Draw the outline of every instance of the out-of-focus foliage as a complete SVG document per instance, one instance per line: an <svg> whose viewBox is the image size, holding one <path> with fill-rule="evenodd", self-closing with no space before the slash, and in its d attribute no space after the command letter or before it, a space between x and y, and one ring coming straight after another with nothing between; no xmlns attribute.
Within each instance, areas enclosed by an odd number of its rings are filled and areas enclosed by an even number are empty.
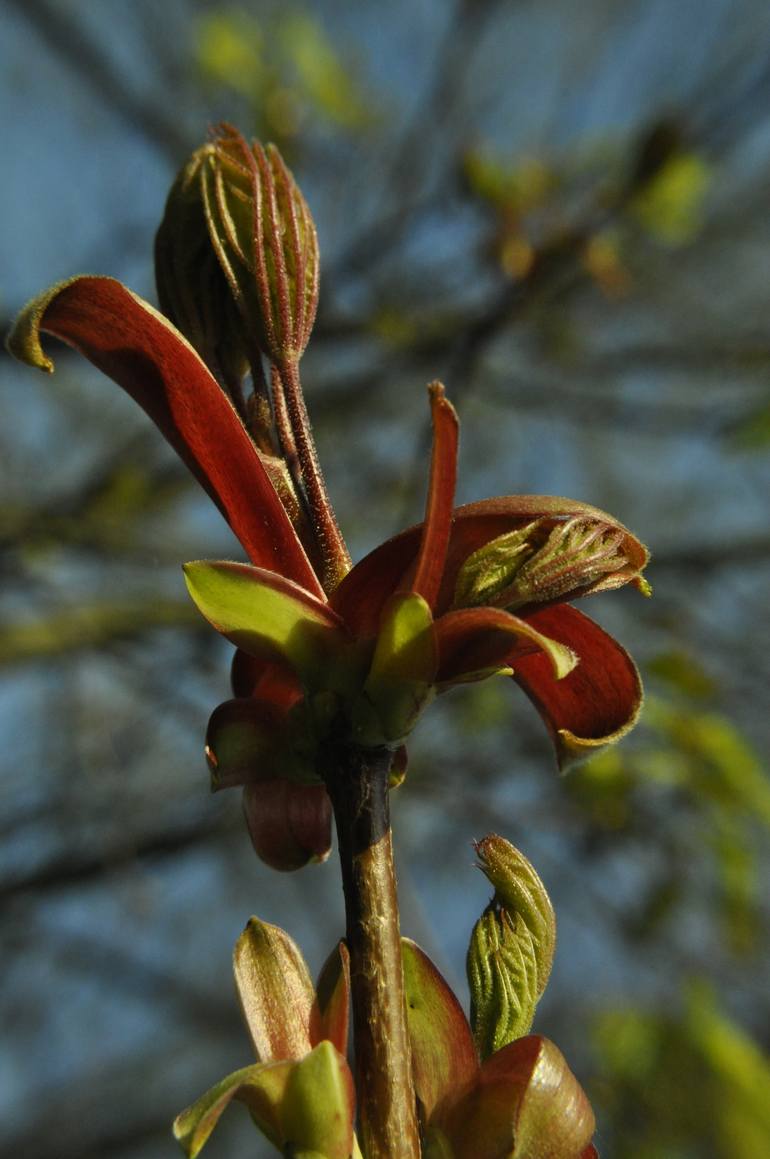
<svg viewBox="0 0 770 1159"><path fill-rule="evenodd" d="M515 280L533 275L535 265L546 255L574 249L587 272L610 297L631 292L632 280L623 253L641 237L674 249L694 241L703 224L706 198L714 176L705 157L684 145L677 126L662 120L629 147L606 147L556 160L535 156L505 159L474 148L462 157L462 173L471 195L491 209L496 226L492 249L504 274Z"/></svg>
<svg viewBox="0 0 770 1159"><path fill-rule="evenodd" d="M676 1012L661 1015L658 1010L631 1007L602 1013L595 1024L595 1046L601 1058L601 1081L596 1090L597 1100L604 1103L617 1127L607 1133L602 1144L616 1159L686 1159L693 1154L721 1159L757 1159L766 1152L770 1129L770 1065L751 1037L724 1012L709 985L696 981L688 985Z"/></svg>
<svg viewBox="0 0 770 1159"><path fill-rule="evenodd" d="M768 666L770 355L770 68L770 10L764 0L707 0L694 6L617 0L360 5L182 0L114 5L7 0L0 40L7 165L1 198L4 319L55 278L90 269L114 275L152 297L151 243L174 172L221 118L287 146L322 239L321 308L303 377L322 457L354 558L422 512L425 446L424 383L441 376L462 415L462 501L518 491L574 495L612 511L652 546L655 599L587 605L638 659L650 693L643 725L618 749L559 780L543 733L504 678L447 694L410 745L410 777L393 799L406 933L424 945L455 984L473 923L490 895L472 872L470 840L494 829L519 846L536 867L554 901L560 934L552 978L533 1027L557 1041L598 1103L601 1154L633 1159L756 1159L770 1152L767 1106L770 828ZM179 563L237 554L235 541L142 417L107 383L59 349L54 383L3 361L0 439L0 718L4 727L0 859L4 968L0 1108L7 1154L59 1159L156 1159L177 1154L167 1126L175 1109L251 1056L228 987L230 946L251 912L288 928L316 967L342 928L334 863L286 881L255 864L236 802L210 800L201 749L207 715L226 696L229 653L184 602ZM252 1136L235 1115L212 1145L212 1159L240 1159Z"/></svg>
<svg viewBox="0 0 770 1159"><path fill-rule="evenodd" d="M669 157L659 171L640 189L631 202L631 210L652 236L672 246L692 242L702 225L704 199L711 182L710 168L703 158L692 152L683 152Z"/></svg>
<svg viewBox="0 0 770 1159"><path fill-rule="evenodd" d="M703 701L714 699L714 684L697 663L678 653L664 653L651 660L649 669L665 682L657 694L648 698L644 720L635 744L605 752L586 765L568 784L568 789L599 828L640 839L651 808L664 808L674 820L661 826L661 858L649 892L626 919L636 938L671 937L677 916L701 910L716 923L711 937L734 954L749 954L765 941L762 881L765 869L762 853L770 833L770 782L761 763L729 718L703 708Z"/></svg>
<svg viewBox="0 0 770 1159"><path fill-rule="evenodd" d="M373 113L370 98L326 32L321 19L310 10L293 5L263 18L245 7L215 7L199 17L195 24L195 53L203 85L239 95L246 100L257 136L281 143L296 137L309 123L326 122L330 129L359 133L371 124Z"/></svg>

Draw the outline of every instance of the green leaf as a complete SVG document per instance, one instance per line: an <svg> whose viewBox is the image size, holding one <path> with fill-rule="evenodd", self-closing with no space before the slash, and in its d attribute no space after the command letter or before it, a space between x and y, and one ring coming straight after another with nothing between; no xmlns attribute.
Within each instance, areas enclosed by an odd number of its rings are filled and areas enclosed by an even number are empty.
<svg viewBox="0 0 770 1159"><path fill-rule="evenodd" d="M278 655L289 662L309 688L327 686L331 665L343 658L348 642L342 622L325 604L297 585L277 574L242 563L196 561L184 565L185 579L192 598L201 612L218 631L249 654L259 657Z"/></svg>
<svg viewBox="0 0 770 1159"><path fill-rule="evenodd" d="M388 602L384 611L372 661L355 724L363 743L392 745L402 740L411 730L421 712L432 696L436 669L436 650L431 611L425 600L415 593L396 593Z"/></svg>
<svg viewBox="0 0 770 1159"><path fill-rule="evenodd" d="M205 1144L223 1112L234 1099L243 1103L248 1109L255 1124L278 1149L293 1156L319 1154L325 1159L349 1159L354 1150L353 1121L355 1109L353 1081L346 1061L329 1042L323 1042L302 1059L254 1065L237 1071L223 1079L177 1117L173 1127L175 1137L189 1158L195 1159Z"/></svg>

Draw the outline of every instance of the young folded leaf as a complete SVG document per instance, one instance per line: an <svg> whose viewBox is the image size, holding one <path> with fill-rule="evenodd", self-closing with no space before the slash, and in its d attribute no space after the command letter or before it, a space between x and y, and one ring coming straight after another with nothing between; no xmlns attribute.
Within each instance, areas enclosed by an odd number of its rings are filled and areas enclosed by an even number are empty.
<svg viewBox="0 0 770 1159"><path fill-rule="evenodd" d="M471 1000L471 1025L480 1056L484 1059L530 1030L537 1002L544 990L551 972L556 936L555 916L546 889L530 862L506 840L491 834L476 845L480 867L496 889L493 899L474 927L467 956L467 969Z"/></svg>

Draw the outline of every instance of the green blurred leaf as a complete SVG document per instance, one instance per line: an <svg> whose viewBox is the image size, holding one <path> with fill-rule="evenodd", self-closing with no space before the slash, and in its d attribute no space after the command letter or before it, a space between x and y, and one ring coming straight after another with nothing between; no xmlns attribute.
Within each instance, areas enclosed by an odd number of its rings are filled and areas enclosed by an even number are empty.
<svg viewBox="0 0 770 1159"><path fill-rule="evenodd" d="M669 705L655 698L650 698L647 707L647 723L657 730L681 756L680 773L688 787L697 795L731 812L740 812L770 829L770 781L763 766L735 726L725 717L717 714L683 710Z"/></svg>
<svg viewBox="0 0 770 1159"><path fill-rule="evenodd" d="M139 602L105 603L71 607L46 617L0 625L0 665L24 662L100 647L119 639L130 639L150 630L166 627L192 628L195 624L195 615L189 604L178 601L159 599L152 601L145 599Z"/></svg>
<svg viewBox="0 0 770 1159"><path fill-rule="evenodd" d="M770 446L770 405L763 405L753 412L747 419L743 420L732 434L731 442L738 450L751 451L761 451Z"/></svg>
<svg viewBox="0 0 770 1159"><path fill-rule="evenodd" d="M716 1159L755 1159L770 1153L770 1065L754 1041L720 1010L710 987L699 981L692 983L685 997L684 1012L630 1007L601 1013L593 1028L605 1080L598 1093L618 1125L614 1153L621 1159L636 1159L640 1155L663 1159L707 1155Z"/></svg>
<svg viewBox="0 0 770 1159"><path fill-rule="evenodd" d="M512 163L505 163L479 150L468 150L463 157L463 173L472 192L480 199L489 202L497 208L520 214L533 210L548 198L556 186L556 175L541 159L533 157L520 158Z"/></svg>
<svg viewBox="0 0 770 1159"><path fill-rule="evenodd" d="M358 130L370 122L371 114L363 93L352 73L349 65L343 61L318 19L308 11L297 11L283 15L276 30L279 43L286 58L293 66L305 96L328 120L347 130Z"/></svg>
<svg viewBox="0 0 770 1159"><path fill-rule="evenodd" d="M597 827L608 831L624 829L630 822L632 803L632 796L635 780L625 749L607 748L574 770L564 781L564 789Z"/></svg>
<svg viewBox="0 0 770 1159"><path fill-rule="evenodd" d="M756 947L761 920L759 909L759 870L757 854L744 825L720 813L715 819L715 829L711 843L718 876L720 912L721 921L727 941L733 951L740 954L750 953Z"/></svg>
<svg viewBox="0 0 770 1159"><path fill-rule="evenodd" d="M710 165L699 154L683 152L670 158L631 203L631 211L643 227L658 240L670 246L678 246L691 241L702 227L705 199L713 180L713 173Z"/></svg>
<svg viewBox="0 0 770 1159"><path fill-rule="evenodd" d="M707 673L696 657L679 650L672 649L660 653L648 661L646 667L648 672L663 681L675 691L691 698L704 699L713 695L717 689L716 683Z"/></svg>
<svg viewBox="0 0 770 1159"><path fill-rule="evenodd" d="M296 136L306 119L320 120L346 131L359 131L372 123L374 116L371 102L350 66L327 35L322 24L308 8L293 6L261 20L254 17L247 6L231 5L206 14L197 21L194 42L196 63L204 80L227 89L246 99L253 108L258 135L283 141Z"/></svg>
<svg viewBox="0 0 770 1159"><path fill-rule="evenodd" d="M714 1128L721 1154L732 1159L754 1159L770 1153L770 1063L757 1046L741 1029L721 1012L710 989L702 983L695 983L689 991L684 1026L713 1076L712 1099L718 1091L719 1098L714 1115Z"/></svg>
<svg viewBox="0 0 770 1159"><path fill-rule="evenodd" d="M243 9L234 7L210 11L197 21L195 43L198 65L204 77L239 92L247 98L253 98L265 78L265 66L264 57L265 39L260 23Z"/></svg>

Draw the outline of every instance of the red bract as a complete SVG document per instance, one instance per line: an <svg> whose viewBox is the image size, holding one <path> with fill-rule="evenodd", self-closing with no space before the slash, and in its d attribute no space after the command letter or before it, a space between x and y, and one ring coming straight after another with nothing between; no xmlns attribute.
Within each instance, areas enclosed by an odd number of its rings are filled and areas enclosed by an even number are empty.
<svg viewBox="0 0 770 1159"><path fill-rule="evenodd" d="M319 754L329 741L398 748L432 695L456 684L503 672L512 675L541 713L553 737L562 767L623 736L636 721L642 688L631 658L607 633L565 601L632 582L643 590L647 551L616 519L586 504L552 497L514 496L454 507L458 427L455 412L438 383L429 388L434 434L425 521L384 542L337 581L313 567L256 446L227 394L183 335L155 309L111 278L79 277L48 290L23 311L9 339L9 350L22 360L50 372L54 366L40 345L41 330L73 346L129 393L144 408L223 513L251 563L194 563L185 567L192 596L212 624L239 648L233 679L236 697L215 712L207 738L215 785L251 784L252 832L258 852L279 868L291 868L328 851L331 815L318 772ZM270 817L269 835L259 818Z"/></svg>

